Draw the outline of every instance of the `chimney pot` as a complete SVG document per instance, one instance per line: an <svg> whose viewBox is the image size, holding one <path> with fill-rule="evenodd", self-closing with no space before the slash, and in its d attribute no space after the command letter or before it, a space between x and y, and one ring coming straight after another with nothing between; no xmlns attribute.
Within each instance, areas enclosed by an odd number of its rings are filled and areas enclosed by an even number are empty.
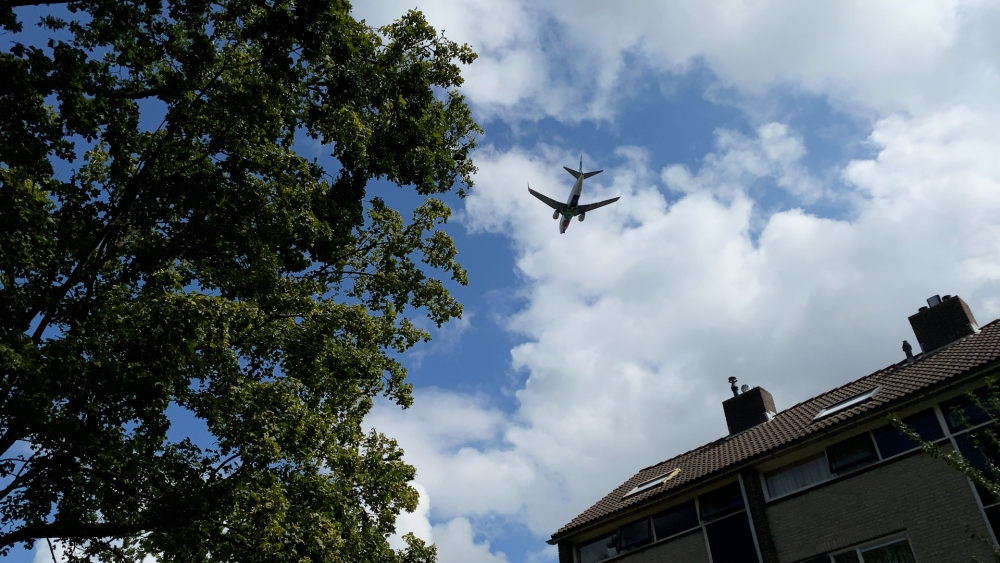
<svg viewBox="0 0 1000 563"><path fill-rule="evenodd" d="M737 396L739 395L739 390L737 386L737 378L733 376L732 376L728 378L728 380L731 385L731 389L735 398Z"/></svg>
<svg viewBox="0 0 1000 563"><path fill-rule="evenodd" d="M939 295L935 295L926 299L927 302L929 307L933 307L941 303L942 301Z"/></svg>
<svg viewBox="0 0 1000 563"><path fill-rule="evenodd" d="M979 327L968 305L958 295L948 296L943 300L935 296L928 299L929 309L921 307L917 313L909 317L909 321L923 353L928 353L951 343L961 338L979 332Z"/></svg>
<svg viewBox="0 0 1000 563"><path fill-rule="evenodd" d="M723 406L730 435L736 434L769 420L776 411L773 399L770 393L760 387L755 387L743 393L730 398L723 402Z"/></svg>

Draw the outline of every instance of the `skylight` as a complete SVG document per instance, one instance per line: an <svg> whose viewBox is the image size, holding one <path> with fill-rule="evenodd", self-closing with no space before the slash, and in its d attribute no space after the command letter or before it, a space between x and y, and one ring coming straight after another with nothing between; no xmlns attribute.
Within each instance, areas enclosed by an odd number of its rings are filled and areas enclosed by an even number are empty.
<svg viewBox="0 0 1000 563"><path fill-rule="evenodd" d="M665 474L662 474L637 486L623 496L626 497L650 489L663 483L675 477L680 472L680 468L676 468Z"/></svg>
<svg viewBox="0 0 1000 563"><path fill-rule="evenodd" d="M881 388L876 386L875 388L855 396L834 404L819 411L813 418L814 421L819 419L855 406L865 402L872 398Z"/></svg>

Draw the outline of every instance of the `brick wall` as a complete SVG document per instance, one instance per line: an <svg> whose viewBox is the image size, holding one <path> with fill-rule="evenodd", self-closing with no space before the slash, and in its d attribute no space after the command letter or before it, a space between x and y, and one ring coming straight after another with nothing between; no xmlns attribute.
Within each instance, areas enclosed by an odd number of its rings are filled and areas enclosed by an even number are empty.
<svg viewBox="0 0 1000 563"><path fill-rule="evenodd" d="M919 454L890 463L768 506L768 519L779 561L792 562L859 543L901 530L905 531L918 562L967 563L975 556L991 561L991 548L988 542L989 534L970 487L964 476L941 462Z"/></svg>
<svg viewBox="0 0 1000 563"><path fill-rule="evenodd" d="M661 543L622 558L622 563L710 563L703 533L699 528L698 530L681 537Z"/></svg>

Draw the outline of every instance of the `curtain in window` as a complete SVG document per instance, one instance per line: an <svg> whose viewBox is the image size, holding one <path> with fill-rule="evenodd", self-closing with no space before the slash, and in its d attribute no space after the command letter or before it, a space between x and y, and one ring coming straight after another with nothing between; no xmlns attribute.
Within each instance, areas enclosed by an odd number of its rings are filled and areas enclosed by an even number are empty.
<svg viewBox="0 0 1000 563"><path fill-rule="evenodd" d="M817 455L776 471L765 476L765 480L770 498L775 498L795 491L821 481L828 480L831 476L825 455L821 453Z"/></svg>
<svg viewBox="0 0 1000 563"><path fill-rule="evenodd" d="M912 552L906 540L904 540L893 544L876 548L869 550L862 550L862 556L865 563L916 563Z"/></svg>

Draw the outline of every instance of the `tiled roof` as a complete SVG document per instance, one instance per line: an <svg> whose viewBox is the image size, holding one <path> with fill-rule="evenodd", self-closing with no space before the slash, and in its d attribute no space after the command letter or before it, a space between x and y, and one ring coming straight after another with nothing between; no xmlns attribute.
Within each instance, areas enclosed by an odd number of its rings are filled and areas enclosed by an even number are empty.
<svg viewBox="0 0 1000 563"><path fill-rule="evenodd" d="M874 410L937 384L971 372L1000 359L1000 319L982 327L980 332L925 356L918 356L915 362L908 365L904 362L890 366L782 411L769 421L728 439L723 438L642 470L553 534L554 539L585 525L702 479L734 465L829 428L857 416ZM850 409L813 421L813 417L822 409L876 387L882 387L872 399ZM634 487L676 469L681 469L678 475L660 486L623 498Z"/></svg>

